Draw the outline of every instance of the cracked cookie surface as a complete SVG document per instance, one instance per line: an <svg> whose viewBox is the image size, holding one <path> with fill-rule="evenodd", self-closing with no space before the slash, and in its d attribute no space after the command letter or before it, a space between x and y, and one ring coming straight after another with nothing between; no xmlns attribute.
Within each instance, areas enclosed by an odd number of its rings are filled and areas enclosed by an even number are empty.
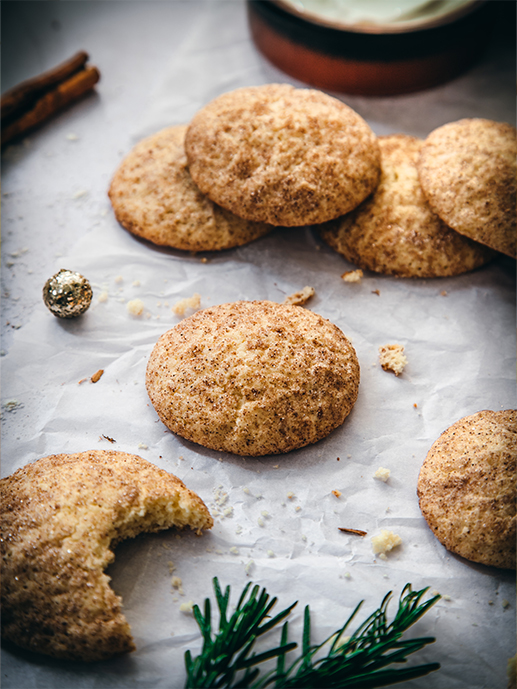
<svg viewBox="0 0 517 689"><path fill-rule="evenodd" d="M343 423L356 401L359 383L359 366L355 350L340 329L322 317L301 307L265 301L240 301L205 309L182 321L159 339L148 361L146 383L149 396L160 418L169 429L182 437L209 448L245 456L255 456L284 453L318 441Z"/></svg>
<svg viewBox="0 0 517 689"><path fill-rule="evenodd" d="M223 94L204 107L194 116L187 130L185 144L191 175L198 187L212 200L243 218L284 226L298 226L324 222L354 209L375 187L379 178L379 152L376 137L366 122L352 109L337 99L314 89L298 89L286 84L269 84L262 86L243 88Z"/></svg>

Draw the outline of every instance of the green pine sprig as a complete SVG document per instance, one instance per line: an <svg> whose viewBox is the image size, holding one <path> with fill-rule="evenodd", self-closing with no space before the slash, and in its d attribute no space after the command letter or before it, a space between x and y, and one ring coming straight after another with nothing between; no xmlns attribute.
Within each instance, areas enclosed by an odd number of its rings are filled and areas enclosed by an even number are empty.
<svg viewBox="0 0 517 689"><path fill-rule="evenodd" d="M278 600L256 585L251 589L251 582L246 585L232 614L228 615L230 586L222 593L218 580L214 577L213 582L219 614L219 630L214 634L212 628L210 599L205 599L204 616L197 605L192 609L202 634L203 644L200 655L193 659L190 651L186 652L187 689L264 689L268 686L279 689L370 689L409 680L439 669L439 663L431 663L405 668L387 666L405 663L408 656L436 640L432 636L405 640L401 636L441 597L437 595L422 604L421 600L429 588L414 592L410 584L406 584L399 597L398 609L392 622L388 624L387 609L392 593L386 594L379 608L366 619L349 637L344 635L361 606L361 601L341 628L318 646L311 643L310 618L309 606L305 607L301 655L288 665L287 654L299 645L288 641L288 621L284 621L279 645L257 655L253 650L256 639L276 626L289 615L296 602L273 617L268 615ZM273 658L277 659L275 668L262 675L256 666Z"/></svg>

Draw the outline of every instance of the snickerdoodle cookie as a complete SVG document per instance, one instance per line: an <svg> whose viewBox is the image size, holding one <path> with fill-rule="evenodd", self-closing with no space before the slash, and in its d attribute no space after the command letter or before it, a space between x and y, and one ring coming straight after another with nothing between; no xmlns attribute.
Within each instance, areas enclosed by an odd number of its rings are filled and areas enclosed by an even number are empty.
<svg viewBox="0 0 517 689"><path fill-rule="evenodd" d="M423 146L418 167L421 184L431 207L448 225L464 235L512 257L516 257L517 132L512 125L479 118L471 118L448 123L430 133Z"/></svg>
<svg viewBox="0 0 517 689"><path fill-rule="evenodd" d="M3 564L2 579L2 637L24 648L60 658L95 661L135 649L129 626L121 611L121 598L112 591L104 569L114 558L112 548L117 542L140 533L187 526L199 532L212 526L213 521L204 503L177 478L140 457L123 452L96 451L48 456L28 465L1 481L1 540Z"/></svg>
<svg viewBox="0 0 517 689"><path fill-rule="evenodd" d="M376 138L367 123L354 111L339 100L314 89L298 89L286 84L271 84L261 86L242 88L223 94L196 113L188 128L185 144L191 175L197 185L212 200L243 218L286 226L306 225L325 222L353 209L375 188L379 178L379 153Z"/></svg>
<svg viewBox="0 0 517 689"><path fill-rule="evenodd" d="M501 568L516 568L516 499L515 476L517 449L517 410L493 411L485 410L461 419L445 431L433 444L420 471L417 491L423 515L436 536L447 549L472 561Z"/></svg>
<svg viewBox="0 0 517 689"><path fill-rule="evenodd" d="M270 232L273 228L269 225L244 220L213 203L196 187L189 173L184 147L186 126L175 126L163 130L139 142L123 161L113 177L109 191L109 195L117 220L130 232L155 244L188 251L212 251L226 249L246 244Z"/></svg>
<svg viewBox="0 0 517 689"><path fill-rule="evenodd" d="M163 423L173 432L191 441L212 449L247 456L256 456L289 452L320 440L341 424L350 412L357 398L359 382L359 366L355 350L340 329L322 317L302 307L263 301L241 301L205 309L182 321L159 339L152 352L147 367L147 388L151 401Z"/></svg>
<svg viewBox="0 0 517 689"><path fill-rule="evenodd" d="M419 182L416 165L422 144L422 140L402 134L397 134L378 138L381 151L381 180L374 193L352 212L323 226L321 232L322 239L352 263L363 269L403 277L435 277L456 275L479 267L491 258L494 252L449 228L431 209L426 200Z"/></svg>

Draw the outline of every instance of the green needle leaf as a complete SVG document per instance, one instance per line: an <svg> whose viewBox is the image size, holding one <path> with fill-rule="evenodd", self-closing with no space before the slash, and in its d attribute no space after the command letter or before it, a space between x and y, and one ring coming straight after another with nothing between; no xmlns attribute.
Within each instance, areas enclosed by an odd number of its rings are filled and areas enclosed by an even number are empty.
<svg viewBox="0 0 517 689"><path fill-rule="evenodd" d="M394 664L404 664L409 656L435 640L432 636L403 640L402 634L435 604L440 595L420 603L428 588L413 592L410 583L404 587L399 598L397 611L391 624L387 618L387 609L392 593L388 591L378 609L365 620L346 641L341 639L362 605L359 603L343 625L320 645L311 645L311 622L309 606L305 606L301 654L286 669L286 654L297 648L297 643L288 641L288 622L283 623L280 644L257 654L253 650L256 639L270 631L289 615L296 602L273 617L269 613L277 602L276 598L271 599L267 591L249 583L244 587L234 612L229 615L230 586L223 593L216 577L213 583L219 614L219 632L214 635L212 631L210 600L205 599L204 616L197 605L192 608L203 638L203 646L200 655L194 659L189 651L185 652L186 684L187 689L264 689L271 684L277 689L370 689L419 677L439 669L439 663L429 663L412 667L385 668ZM257 665L277 657L276 666L261 676Z"/></svg>

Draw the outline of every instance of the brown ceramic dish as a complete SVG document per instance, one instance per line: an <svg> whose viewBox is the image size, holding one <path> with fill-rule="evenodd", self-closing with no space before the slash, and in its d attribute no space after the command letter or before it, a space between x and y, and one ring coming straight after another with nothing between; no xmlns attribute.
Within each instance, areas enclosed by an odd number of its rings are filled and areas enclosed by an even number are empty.
<svg viewBox="0 0 517 689"><path fill-rule="evenodd" d="M257 47L273 64L291 76L313 86L344 93L368 95L393 95L411 92L431 87L452 79L472 64L487 43L499 3L487 2L471 2L438 19L430 19L425 22L404 22L392 24L344 24L299 11L285 0L248 0L248 13L251 35Z"/></svg>

